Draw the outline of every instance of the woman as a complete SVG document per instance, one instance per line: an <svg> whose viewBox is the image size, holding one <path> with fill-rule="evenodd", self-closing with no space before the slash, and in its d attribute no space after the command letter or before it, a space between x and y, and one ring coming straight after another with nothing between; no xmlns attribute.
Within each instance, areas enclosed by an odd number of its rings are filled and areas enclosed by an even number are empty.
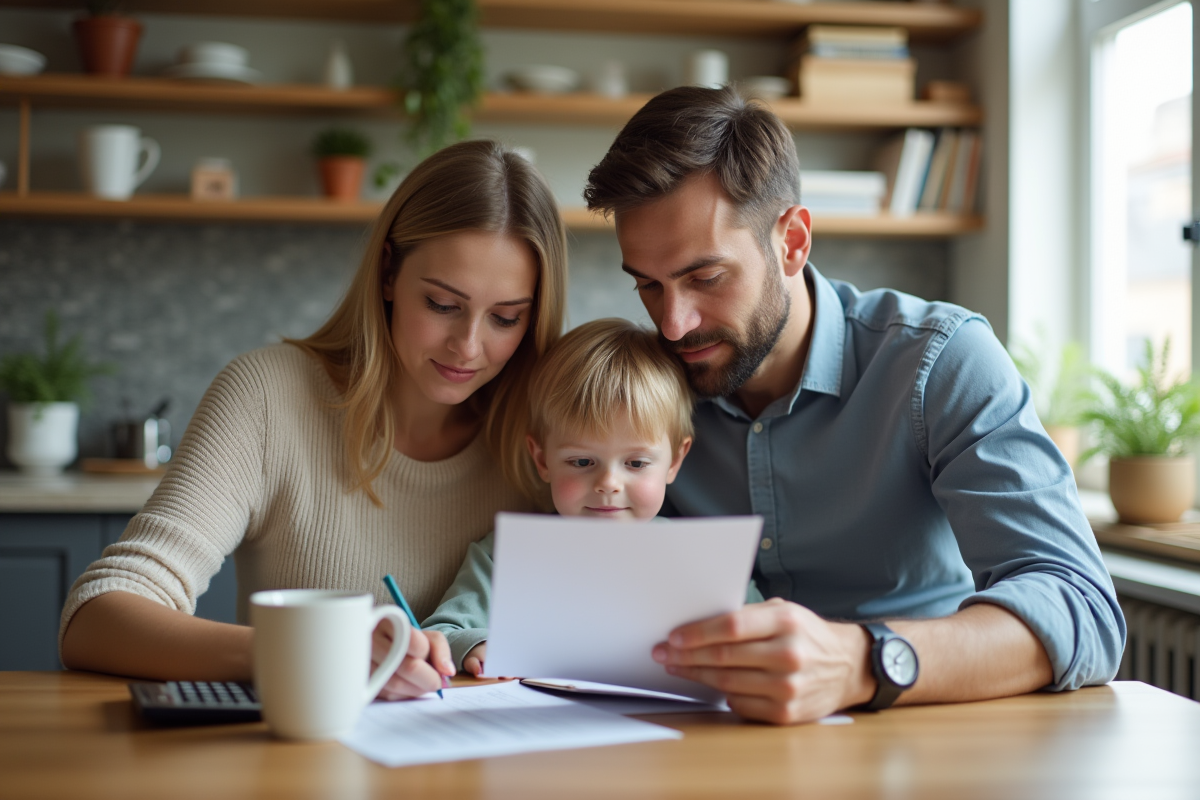
<svg viewBox="0 0 1200 800"><path fill-rule="evenodd" d="M566 236L548 185L526 161L492 142L473 141L446 148L418 166L392 196L372 231L363 260L343 301L327 323L312 336L244 354L218 375L198 408L162 483L120 539L78 579L64 607L60 637L62 660L67 667L158 679L243 680L251 678L251 628L193 618L195 602L228 554L235 553L239 585L239 618L245 620L248 594L261 589L300 587L372 592L378 604L389 602L380 579L394 573L419 618L428 615L452 580L469 544L489 532L496 511L529 508L513 484L522 450L526 383L531 367L561 331L566 281ZM443 637L415 633L406 659L380 696L394 698L429 692L455 671ZM386 653L388 633L375 635L375 655Z"/></svg>

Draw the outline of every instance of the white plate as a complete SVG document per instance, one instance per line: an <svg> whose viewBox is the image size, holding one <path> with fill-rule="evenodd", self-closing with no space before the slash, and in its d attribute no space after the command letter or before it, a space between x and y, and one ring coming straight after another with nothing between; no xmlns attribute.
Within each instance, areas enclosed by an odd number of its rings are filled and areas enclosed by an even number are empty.
<svg viewBox="0 0 1200 800"><path fill-rule="evenodd" d="M580 83L580 73L568 68L549 65L532 65L511 70L506 77L519 90L545 94L555 94L573 91Z"/></svg>
<svg viewBox="0 0 1200 800"><path fill-rule="evenodd" d="M38 52L31 49L9 44L0 44L0 75L35 75L42 71L46 62L45 56Z"/></svg>
<svg viewBox="0 0 1200 800"><path fill-rule="evenodd" d="M262 76L260 72L251 68L239 65L208 63L188 63L174 65L164 70L163 74L168 77L185 80L198 80L221 81L251 84L261 81Z"/></svg>

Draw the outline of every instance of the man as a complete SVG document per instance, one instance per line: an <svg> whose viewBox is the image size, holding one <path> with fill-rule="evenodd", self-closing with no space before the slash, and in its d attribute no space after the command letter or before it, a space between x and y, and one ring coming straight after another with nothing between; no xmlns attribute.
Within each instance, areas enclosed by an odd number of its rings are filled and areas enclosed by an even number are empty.
<svg viewBox="0 0 1200 800"><path fill-rule="evenodd" d="M665 512L683 515L760 514L765 526L754 574L769 602L677 629L653 654L669 671L721 689L741 716L778 723L804 722L847 707L973 700L1105 682L1116 674L1126 632L1114 591L1081 508L1071 471L1038 422L1027 388L983 318L964 309L885 290L861 293L847 284L827 280L809 263L811 219L799 196L797 156L790 133L772 113L725 90L686 87L657 95L629 122L590 176L585 195L590 209L613 213L624 263L665 345L682 360L698 397L696 443L669 495Z"/></svg>

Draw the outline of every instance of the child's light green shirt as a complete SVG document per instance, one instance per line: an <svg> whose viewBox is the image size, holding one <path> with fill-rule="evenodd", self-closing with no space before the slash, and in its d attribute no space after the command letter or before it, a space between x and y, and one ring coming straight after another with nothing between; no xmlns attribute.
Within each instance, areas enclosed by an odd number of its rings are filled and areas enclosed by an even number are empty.
<svg viewBox="0 0 1200 800"><path fill-rule="evenodd" d="M493 566L494 533L490 533L477 543L472 543L454 581L447 590L435 612L420 624L423 630L438 630L447 637L455 664L461 670L464 657L471 649L487 639ZM746 603L764 602L764 598L752 578L747 589Z"/></svg>

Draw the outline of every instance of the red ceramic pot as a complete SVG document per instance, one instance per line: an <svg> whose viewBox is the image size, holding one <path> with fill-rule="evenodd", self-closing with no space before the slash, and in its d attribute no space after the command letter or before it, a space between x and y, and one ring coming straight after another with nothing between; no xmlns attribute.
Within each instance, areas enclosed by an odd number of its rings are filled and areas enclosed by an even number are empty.
<svg viewBox="0 0 1200 800"><path fill-rule="evenodd" d="M353 202L359 199L365 168L365 159L352 156L327 156L318 160L322 186L325 196L340 202Z"/></svg>
<svg viewBox="0 0 1200 800"><path fill-rule="evenodd" d="M131 18L109 15L102 15L82 18L75 21L73 26L85 71L91 74L119 77L127 76L131 71L142 29L141 24Z"/></svg>

